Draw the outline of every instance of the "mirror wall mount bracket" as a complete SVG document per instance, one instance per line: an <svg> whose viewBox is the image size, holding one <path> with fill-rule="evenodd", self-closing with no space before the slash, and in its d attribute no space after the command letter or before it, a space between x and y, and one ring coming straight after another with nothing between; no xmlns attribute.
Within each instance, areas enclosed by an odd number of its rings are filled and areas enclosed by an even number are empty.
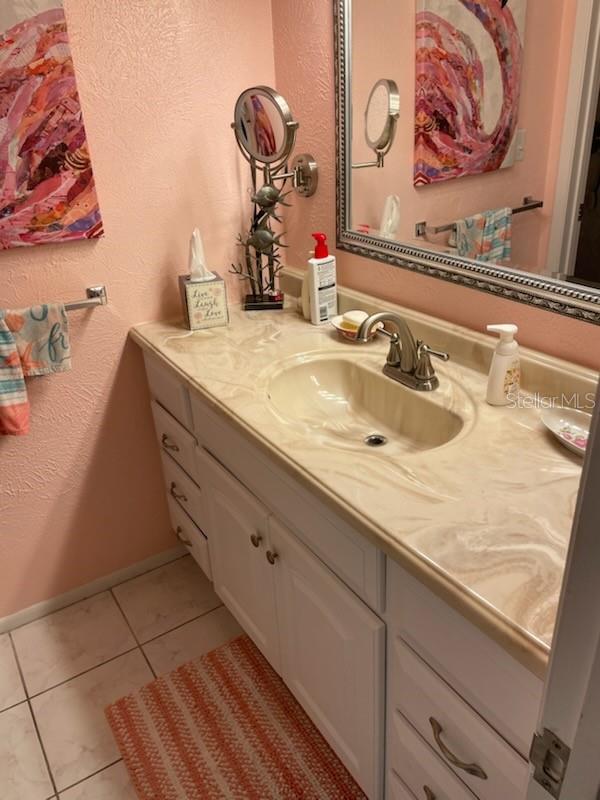
<svg viewBox="0 0 600 800"><path fill-rule="evenodd" d="M265 178L266 182L275 182L279 180L284 180L291 179L293 188L300 196L308 198L315 194L318 186L318 165L314 158L311 154L305 153L295 157L292 163L290 171L282 172L274 174L265 166Z"/></svg>
<svg viewBox="0 0 600 800"><path fill-rule="evenodd" d="M334 0L336 89L336 228L338 249L424 275L563 315L567 317L600 325L600 290L581 287L576 284L511 268L500 267L376 237L352 230L350 217L352 180L351 146L348 140L351 129L351 60L350 43L351 21L351 0Z"/></svg>

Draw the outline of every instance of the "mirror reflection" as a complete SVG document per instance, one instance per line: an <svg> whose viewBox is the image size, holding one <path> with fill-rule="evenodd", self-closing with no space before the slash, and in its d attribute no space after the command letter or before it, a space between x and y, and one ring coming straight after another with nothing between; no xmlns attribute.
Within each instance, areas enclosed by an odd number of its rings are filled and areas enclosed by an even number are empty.
<svg viewBox="0 0 600 800"><path fill-rule="evenodd" d="M262 163L272 164L286 158L291 148L290 140L291 130L288 124L291 120L291 113L284 99L268 87L254 87L242 93L236 104L234 118L234 126L237 139L243 151L251 158Z"/></svg>
<svg viewBox="0 0 600 800"><path fill-rule="evenodd" d="M399 111L399 97L397 85L394 81L387 79L379 79L372 88L367 101L364 116L364 129L366 144L375 152L375 160L353 163L351 168L358 169L375 167L380 168L384 167L385 156L391 148L394 140Z"/></svg>
<svg viewBox="0 0 600 800"><path fill-rule="evenodd" d="M390 111L389 106L389 90L385 81L379 81L373 88L368 102L365 114L365 126L367 142L374 150L387 146L390 137L387 129L389 122Z"/></svg>
<svg viewBox="0 0 600 800"><path fill-rule="evenodd" d="M593 137L598 92L589 108L580 104L581 119L568 119L569 81L578 64L576 25L580 1L531 0L351 0L351 41L350 118L346 127L353 167L373 160L370 145L382 128L384 104L382 77L396 82L399 96L396 138L380 169L352 169L348 226L354 231L394 239L402 243L473 260L600 286L600 271L595 262L599 225L597 137ZM584 158L574 164L573 145L585 125L590 126ZM578 181L581 186L583 209L560 201ZM364 113L373 100L373 116Z"/></svg>

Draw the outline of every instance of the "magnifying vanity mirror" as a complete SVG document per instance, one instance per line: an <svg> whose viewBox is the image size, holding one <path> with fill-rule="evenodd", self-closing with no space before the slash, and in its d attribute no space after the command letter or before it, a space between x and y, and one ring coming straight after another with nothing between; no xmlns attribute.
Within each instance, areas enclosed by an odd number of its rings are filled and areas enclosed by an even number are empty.
<svg viewBox="0 0 600 800"><path fill-rule="evenodd" d="M246 159L254 166L261 164L265 170L265 181L292 179L294 188L301 196L310 197L315 193L318 183L318 172L316 163L310 154L303 154L296 157L292 163L290 172L287 168L287 162L294 148L299 123L294 120L288 103L282 96L270 87L260 86L247 89L239 96L235 105L232 127L240 150Z"/></svg>
<svg viewBox="0 0 600 800"><path fill-rule="evenodd" d="M399 113L400 100L397 85L393 80L385 79L380 79L374 85L370 92L366 107L364 119L365 137L367 145L375 152L376 160L351 164L353 169L359 169L373 167L383 168L385 156L389 151L393 144Z"/></svg>
<svg viewBox="0 0 600 800"><path fill-rule="evenodd" d="M268 87L255 87L246 90L240 95L235 105L233 126L238 143L245 157L267 164L272 164L286 159L293 150L298 124L293 118L289 106L283 97Z"/></svg>
<svg viewBox="0 0 600 800"><path fill-rule="evenodd" d="M600 27L595 0L477 0L334 0L337 45L338 247L397 266L600 324L600 225L598 131L600 80ZM382 223L390 206L394 211L394 225L385 230Z"/></svg>

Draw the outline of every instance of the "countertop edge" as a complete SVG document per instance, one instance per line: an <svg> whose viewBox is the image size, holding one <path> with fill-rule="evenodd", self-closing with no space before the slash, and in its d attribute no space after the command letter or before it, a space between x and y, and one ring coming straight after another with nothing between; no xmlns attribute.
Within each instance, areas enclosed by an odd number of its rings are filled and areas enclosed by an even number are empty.
<svg viewBox="0 0 600 800"><path fill-rule="evenodd" d="M138 346L165 362L181 379L189 389L195 392L217 412L223 416L272 459L291 477L309 489L339 517L400 565L441 599L504 649L518 662L541 680L545 679L551 649L506 618L480 598L442 572L411 549L390 538L384 530L375 526L356 511L341 504L337 495L316 481L311 474L271 444L229 409L219 402L215 396L200 387L142 335L137 326L131 329L129 335Z"/></svg>

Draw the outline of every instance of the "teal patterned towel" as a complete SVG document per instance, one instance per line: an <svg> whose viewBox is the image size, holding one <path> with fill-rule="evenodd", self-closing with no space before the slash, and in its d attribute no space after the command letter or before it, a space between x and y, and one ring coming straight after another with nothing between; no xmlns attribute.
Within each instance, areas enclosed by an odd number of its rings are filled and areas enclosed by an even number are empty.
<svg viewBox="0 0 600 800"><path fill-rule="evenodd" d="M64 305L52 304L14 311L0 311L0 435L25 435L29 429L29 406L24 377L42 375L69 370L71 365L67 318Z"/></svg>
<svg viewBox="0 0 600 800"><path fill-rule="evenodd" d="M512 215L512 208L493 209L456 222L456 242L458 255L484 262L496 263L509 261L511 257Z"/></svg>
<svg viewBox="0 0 600 800"><path fill-rule="evenodd" d="M23 373L26 377L43 375L70 370L71 362L67 315L63 304L47 304L19 310L0 312L0 316L13 334Z"/></svg>

